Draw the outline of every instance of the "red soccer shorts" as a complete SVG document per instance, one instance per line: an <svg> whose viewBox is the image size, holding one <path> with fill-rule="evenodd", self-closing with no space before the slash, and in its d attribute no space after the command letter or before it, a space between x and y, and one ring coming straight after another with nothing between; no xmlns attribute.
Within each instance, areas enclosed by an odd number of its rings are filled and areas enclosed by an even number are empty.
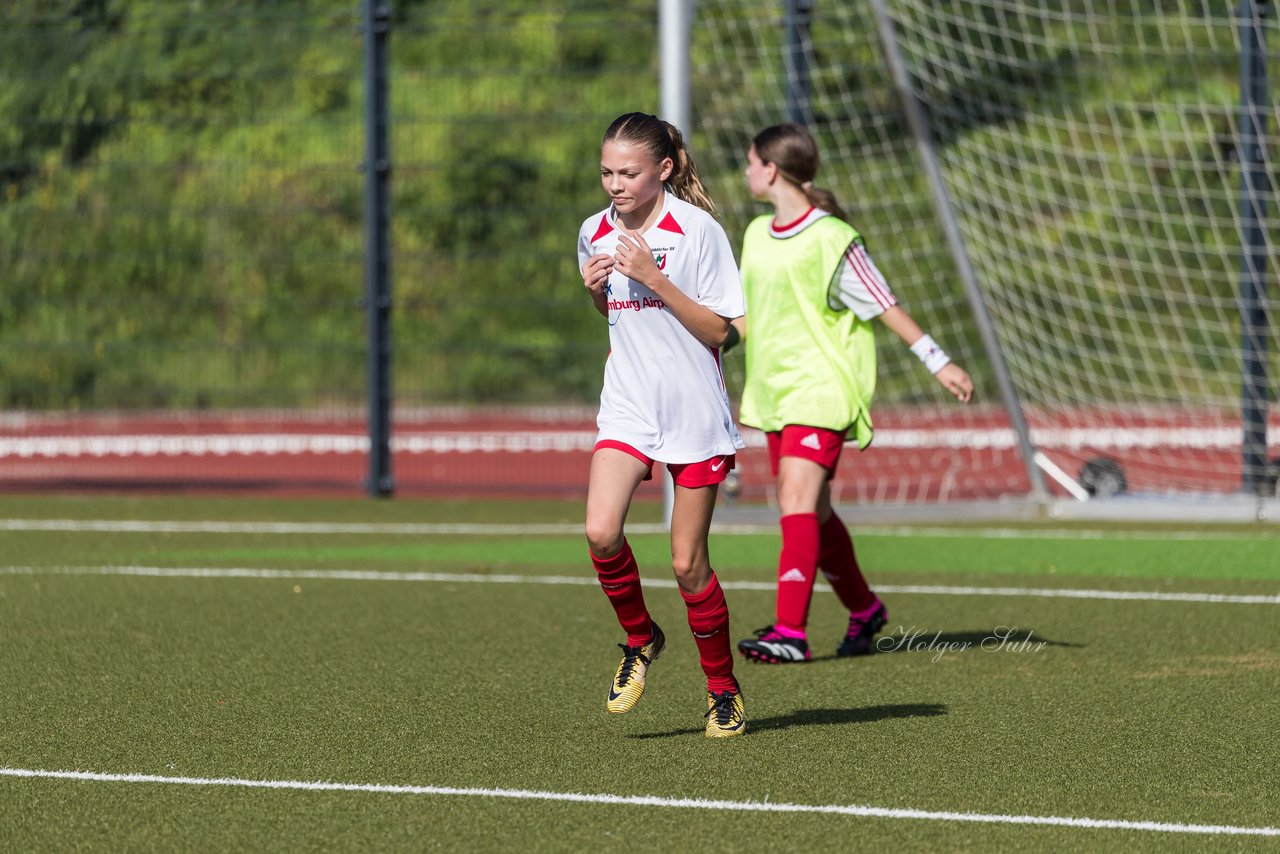
<svg viewBox="0 0 1280 854"><path fill-rule="evenodd" d="M834 476L845 439L845 433L822 428L788 424L779 432L770 432L766 434L772 474L777 477L781 457L788 456L801 458L817 463L828 470L828 480Z"/></svg>
<svg viewBox="0 0 1280 854"><path fill-rule="evenodd" d="M726 479L728 472L734 469L736 464L736 454L718 456L699 462L684 464L667 464L676 485L687 488L698 488L721 483ZM619 450L632 456L646 465L649 470L643 480L651 480L652 470L655 461L631 446L619 441L611 440L603 440L596 443L594 450L605 448Z"/></svg>

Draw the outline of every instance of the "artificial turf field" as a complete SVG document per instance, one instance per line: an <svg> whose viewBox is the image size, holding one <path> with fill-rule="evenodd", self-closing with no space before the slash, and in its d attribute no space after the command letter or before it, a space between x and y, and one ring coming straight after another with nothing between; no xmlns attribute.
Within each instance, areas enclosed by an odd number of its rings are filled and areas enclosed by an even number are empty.
<svg viewBox="0 0 1280 854"><path fill-rule="evenodd" d="M1275 527L1040 525L853 529L862 566L890 609L884 651L855 661L833 657L844 619L828 589L817 589L809 628L816 660L803 666L738 665L750 732L727 741L703 738L704 685L661 533L652 533L658 507L637 505L632 534L652 612L669 637L641 704L628 716L607 716L603 705L622 635L585 559L578 504L15 496L0 499L0 850L447 850L451 851L1276 850L1280 832L1280 531ZM777 534L712 533L712 560L727 591L735 639L772 620Z"/></svg>

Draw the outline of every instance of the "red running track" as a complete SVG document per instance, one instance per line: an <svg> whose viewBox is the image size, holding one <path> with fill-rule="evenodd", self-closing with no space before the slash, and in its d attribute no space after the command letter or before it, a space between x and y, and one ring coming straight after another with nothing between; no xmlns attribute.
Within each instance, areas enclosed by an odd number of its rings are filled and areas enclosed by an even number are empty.
<svg viewBox="0 0 1280 854"><path fill-rule="evenodd" d="M367 471L367 438L360 413L257 412L9 414L0 425L0 490L189 490L294 494L360 494ZM442 408L398 412L394 418L393 471L397 494L413 496L583 497L595 434L594 411L584 408ZM1028 494L1030 484L1007 421L998 409L956 408L877 411L876 441L865 453L847 446L832 489L837 500L903 503L991 499ZM1131 492L1230 493L1240 489L1240 425L1226 417L1175 410L1128 412L1079 410L1049 418L1028 413L1037 444L1046 457L1074 479L1087 459L1107 455L1122 464ZM744 430L748 445L737 457L743 501L766 499L772 482L762 434ZM658 498L662 492L657 481L642 486L641 498ZM1066 496L1068 490L1046 477L1052 494ZM1269 434L1280 437L1280 420Z"/></svg>

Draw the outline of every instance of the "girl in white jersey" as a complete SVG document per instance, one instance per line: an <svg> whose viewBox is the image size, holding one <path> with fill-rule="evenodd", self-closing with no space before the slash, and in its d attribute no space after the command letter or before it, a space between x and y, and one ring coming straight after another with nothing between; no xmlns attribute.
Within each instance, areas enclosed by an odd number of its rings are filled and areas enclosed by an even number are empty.
<svg viewBox="0 0 1280 854"><path fill-rule="evenodd" d="M708 557L708 532L717 492L744 444L734 424L720 366L720 349L729 334L729 322L744 315L742 288L732 250L677 128L653 115L632 112L616 119L603 136L600 179L611 204L581 224L577 254L583 282L596 308L608 321L611 351L607 360L587 497L586 535L599 581L628 637L606 701L609 713L625 713L635 706L645 688L648 668L663 650L666 639L645 606L637 565L622 528L633 496L640 483L651 478L654 461L665 463L675 483L671 528L672 565L708 684L706 736L734 736L746 731L741 691L734 676L727 604Z"/></svg>
<svg viewBox="0 0 1280 854"><path fill-rule="evenodd" d="M815 142L805 127L787 124L768 128L754 137L745 174L753 196L770 202L775 211L750 223L743 244L741 270L750 318L750 336L741 320L734 327L746 340L746 381L740 413L741 423L764 430L777 486L782 542L779 560L775 622L737 645L748 659L771 664L809 661L806 627L812 591L819 566L851 617L838 656L870 653L872 637L886 624L886 608L869 588L859 568L847 528L832 510L829 485L845 441L854 441L863 450L872 440L870 409L876 374L876 352L870 321L878 318L904 341L947 390L966 403L973 392L972 381L900 307L831 193L812 187L820 159Z"/></svg>

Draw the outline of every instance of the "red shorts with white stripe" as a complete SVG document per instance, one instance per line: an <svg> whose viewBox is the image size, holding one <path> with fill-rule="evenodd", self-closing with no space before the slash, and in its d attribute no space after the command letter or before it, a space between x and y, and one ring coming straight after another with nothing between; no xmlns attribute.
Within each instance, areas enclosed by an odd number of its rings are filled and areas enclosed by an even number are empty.
<svg viewBox="0 0 1280 854"><path fill-rule="evenodd" d="M779 461L783 456L797 457L815 462L828 470L828 480L834 476L845 439L845 433L822 428L788 424L780 431L766 434L772 473L776 476L779 470Z"/></svg>
<svg viewBox="0 0 1280 854"><path fill-rule="evenodd" d="M736 455L731 454L713 457L700 462L684 464L666 464L675 484L687 488L698 488L718 484L725 480L729 471L734 469L736 464ZM596 444L593 452L606 448L618 450L628 454L648 466L648 471L643 480L652 479L652 469L655 461L631 446L617 440L602 440Z"/></svg>

